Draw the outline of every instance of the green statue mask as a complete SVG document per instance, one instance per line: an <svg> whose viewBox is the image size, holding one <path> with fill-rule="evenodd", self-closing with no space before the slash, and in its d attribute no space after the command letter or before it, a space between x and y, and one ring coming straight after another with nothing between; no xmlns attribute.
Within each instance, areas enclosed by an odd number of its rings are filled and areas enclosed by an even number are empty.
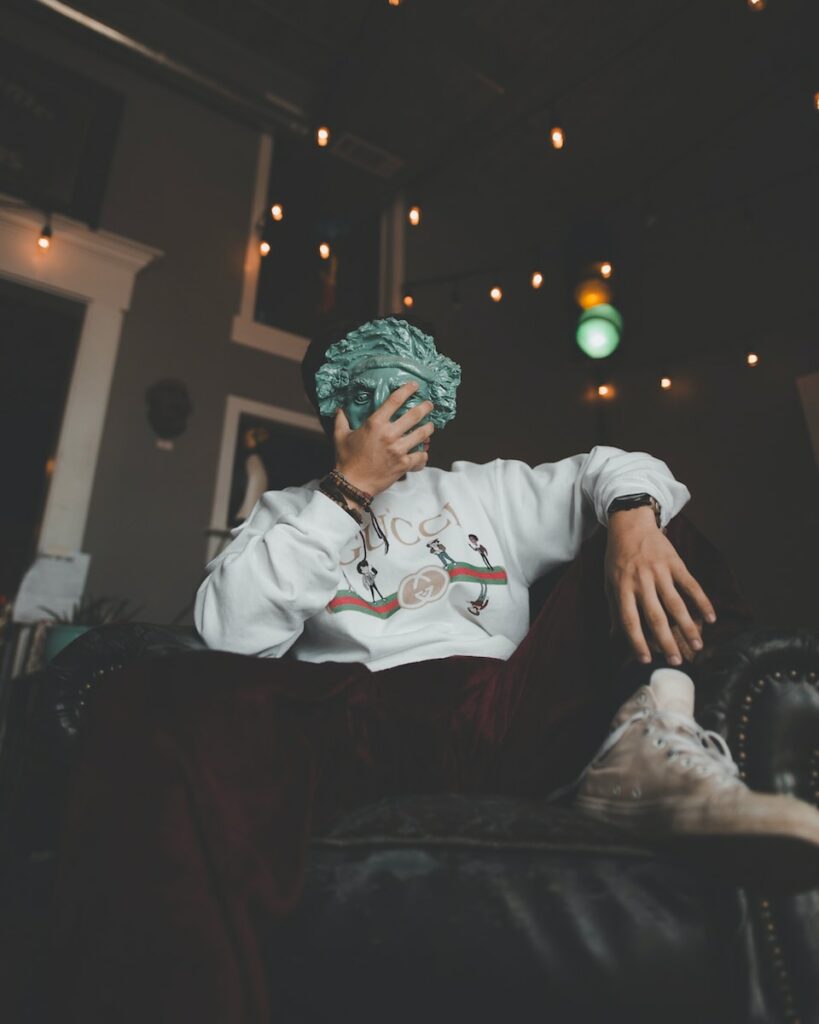
<svg viewBox="0 0 819 1024"><path fill-rule="evenodd" d="M419 381L419 388L391 418L395 421L409 409L426 400L432 401L435 407L420 423L432 422L439 430L454 418L456 410L456 390L461 378L461 368L449 358L438 353L433 338L404 320L389 317L365 323L328 349L323 364L315 375L316 388L320 415L332 418L339 407L343 408L352 429L358 429L393 391L411 380ZM413 451L423 451L423 445L419 445Z"/></svg>

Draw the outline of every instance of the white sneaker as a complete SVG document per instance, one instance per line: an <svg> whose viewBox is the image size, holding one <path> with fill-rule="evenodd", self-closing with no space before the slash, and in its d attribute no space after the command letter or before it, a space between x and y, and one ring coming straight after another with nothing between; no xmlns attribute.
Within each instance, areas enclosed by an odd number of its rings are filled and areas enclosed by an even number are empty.
<svg viewBox="0 0 819 1024"><path fill-rule="evenodd" d="M576 807L674 855L679 855L738 885L761 885L769 889L799 890L819 884L819 811L793 796L754 793L739 779L739 771L722 736L699 727L693 717L694 685L688 674L673 668L659 668L652 673L648 685L640 687L615 715L610 733L578 781Z"/></svg>

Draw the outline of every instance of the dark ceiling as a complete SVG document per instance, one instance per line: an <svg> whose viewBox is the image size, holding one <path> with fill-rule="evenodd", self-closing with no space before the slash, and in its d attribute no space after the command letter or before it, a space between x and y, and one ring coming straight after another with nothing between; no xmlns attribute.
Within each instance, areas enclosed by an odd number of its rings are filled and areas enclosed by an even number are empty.
<svg viewBox="0 0 819 1024"><path fill-rule="evenodd" d="M812 95L819 87L819 0L769 0L764 11L753 12L744 0L404 0L397 8L383 0L69 0L15 0L30 17L47 19L120 60L127 60L234 116L265 128L282 127L308 137L322 121L333 128L331 154L369 168L383 194L403 186L407 197L490 206L495 219L492 258L502 264L505 231L510 251L562 219L600 220L620 205L647 219L705 223L713 233L725 219L741 245L736 225L746 223L774 260L778 244L813 267L801 280L815 281L815 240L819 222L816 182L819 169L819 112L812 108ZM566 130L567 146L560 154L550 148L547 133L552 112Z"/></svg>
<svg viewBox="0 0 819 1024"><path fill-rule="evenodd" d="M707 144L708 138L776 88L810 89L819 24L817 0L773 0L761 14L749 11L745 0L581 0L405 0L397 7L380 0L73 0L18 0L17 6L70 25L72 9L85 24L74 29L101 46L118 50L218 102L251 119L285 122L295 131L312 132L319 120L334 128L334 146L347 135L394 158L379 169L401 182L480 162L501 162L512 171L543 162L546 121L551 104L566 125L568 141L580 160L619 150L632 158L618 162L618 184L661 164L681 146ZM105 37L101 25L143 48L140 54Z"/></svg>

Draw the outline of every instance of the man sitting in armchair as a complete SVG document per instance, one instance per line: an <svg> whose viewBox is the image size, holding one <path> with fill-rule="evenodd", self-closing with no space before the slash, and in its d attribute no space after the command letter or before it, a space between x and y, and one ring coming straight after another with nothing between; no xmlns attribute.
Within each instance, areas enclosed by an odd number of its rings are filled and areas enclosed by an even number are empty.
<svg viewBox="0 0 819 1024"><path fill-rule="evenodd" d="M676 667L695 660L722 620L735 627L747 616L718 557L679 513L691 496L661 460L607 446L532 468L521 461L455 462L449 471L427 466L431 436L453 418L460 371L419 325L391 316L312 343L302 364L305 388L335 446L335 469L325 478L263 495L225 549L209 564L195 604L195 625L212 651L168 658L121 672L116 700L97 702L69 808L64 852L62 934L79 1018L130 1020L121 995L139 980L163 1006L159 1019L267 1021L264 972L255 937L259 913L284 914L299 900L309 837L346 809L388 794L452 791L525 795L571 794L577 807L646 841L691 849L734 871L738 884L753 881L754 873L819 854L819 812L793 797L752 793L741 781L724 741L695 723L692 678ZM529 587L551 570L574 561L575 575L561 579L533 624L529 622ZM127 885L94 889L94 867L116 861ZM118 803L129 807L112 828L110 810Z"/></svg>

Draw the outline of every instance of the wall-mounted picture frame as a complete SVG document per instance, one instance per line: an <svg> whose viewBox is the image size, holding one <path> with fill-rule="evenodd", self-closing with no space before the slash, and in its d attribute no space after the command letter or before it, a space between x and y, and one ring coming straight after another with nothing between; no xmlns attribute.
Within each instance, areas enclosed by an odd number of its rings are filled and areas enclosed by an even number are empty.
<svg viewBox="0 0 819 1024"><path fill-rule="evenodd" d="M332 452L329 440L324 433L317 417L235 395L228 395L227 399L206 554L207 563L216 556L230 539L230 530L245 520L264 491L300 485L324 475L331 467Z"/></svg>

